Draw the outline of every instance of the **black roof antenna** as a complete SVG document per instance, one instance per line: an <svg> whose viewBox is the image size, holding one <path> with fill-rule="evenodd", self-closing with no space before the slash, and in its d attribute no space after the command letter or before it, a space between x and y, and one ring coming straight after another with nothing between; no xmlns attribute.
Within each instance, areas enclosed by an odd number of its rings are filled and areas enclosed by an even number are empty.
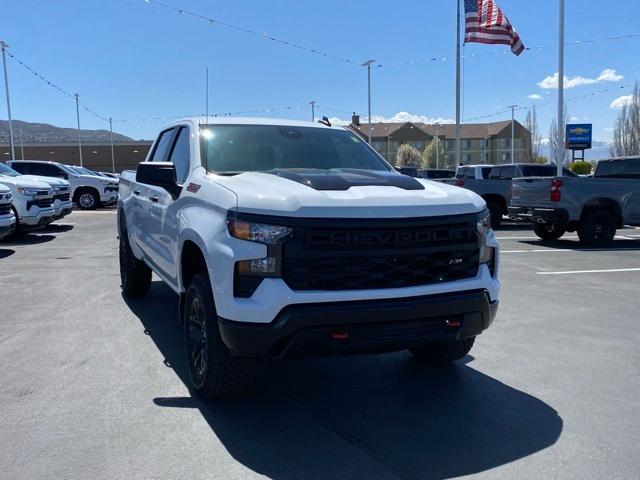
<svg viewBox="0 0 640 480"><path fill-rule="evenodd" d="M321 120L318 120L318 123L321 123L325 125L330 127L332 126L329 120L326 116L323 116Z"/></svg>

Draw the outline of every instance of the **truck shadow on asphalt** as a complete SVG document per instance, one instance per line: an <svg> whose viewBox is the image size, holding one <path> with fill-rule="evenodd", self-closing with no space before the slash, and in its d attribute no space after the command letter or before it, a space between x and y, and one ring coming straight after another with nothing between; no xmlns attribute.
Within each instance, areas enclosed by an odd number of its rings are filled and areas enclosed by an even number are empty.
<svg viewBox="0 0 640 480"><path fill-rule="evenodd" d="M55 235L45 234L37 234L30 233L26 234L15 234L10 237L5 239L1 241L0 245L5 246L36 245L49 242L55 239L57 237Z"/></svg>
<svg viewBox="0 0 640 480"><path fill-rule="evenodd" d="M636 240L628 239L615 239L610 246L594 248L582 246L577 239L564 239L560 239L555 241L529 240L521 240L518 242L536 247L545 247L559 249L565 249L579 251L614 252L620 250L640 250L640 239Z"/></svg>
<svg viewBox="0 0 640 480"><path fill-rule="evenodd" d="M474 357L468 356L465 363L443 369L433 369L414 361L406 352L368 357L360 356L303 360L279 363L270 367L260 378L254 392L248 396L206 401L196 396L155 398L152 402L161 407L198 409L215 434L235 460L254 471L273 479L348 478L396 477L412 479L441 479L482 472L533 454L554 444L562 433L563 421L554 409L540 400L473 369L470 365ZM148 297L143 300L126 300L129 307L140 320L144 329L181 381L189 386L182 342L182 331L178 321L175 295L160 282L154 282Z"/></svg>
<svg viewBox="0 0 640 480"><path fill-rule="evenodd" d="M6 258L14 254L16 250L0 248L0 259Z"/></svg>

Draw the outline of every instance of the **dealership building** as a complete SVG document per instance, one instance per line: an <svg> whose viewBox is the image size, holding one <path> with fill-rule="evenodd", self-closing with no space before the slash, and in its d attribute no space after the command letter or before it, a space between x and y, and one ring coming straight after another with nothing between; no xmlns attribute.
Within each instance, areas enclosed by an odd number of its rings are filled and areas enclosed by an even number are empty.
<svg viewBox="0 0 640 480"><path fill-rule="evenodd" d="M80 165L79 147L77 143L42 143L22 144L16 143L15 148L15 156L16 160L24 159L53 161L71 165ZM145 159L152 143L148 141L138 141L140 142L114 143L115 172L119 173L126 169L135 170L138 164ZM88 143L82 145L83 166L93 170L112 172L111 144L107 143ZM3 142L0 146L0 161L4 162L11 159L10 146Z"/></svg>

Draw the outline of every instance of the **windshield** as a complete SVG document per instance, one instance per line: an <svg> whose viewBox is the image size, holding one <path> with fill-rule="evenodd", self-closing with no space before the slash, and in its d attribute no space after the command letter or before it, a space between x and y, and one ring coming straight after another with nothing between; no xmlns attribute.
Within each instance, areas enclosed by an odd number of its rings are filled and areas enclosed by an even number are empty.
<svg viewBox="0 0 640 480"><path fill-rule="evenodd" d="M326 129L321 128L259 125L201 125L201 150L204 163L208 171L223 174L232 174L253 171L266 171L278 168L287 169L301 168L324 169L354 169L388 171L393 169L383 160L357 135L346 130Z"/></svg>
<svg viewBox="0 0 640 480"><path fill-rule="evenodd" d="M16 171L4 164L0 163L0 175L1 175L14 177L22 175L20 173Z"/></svg>

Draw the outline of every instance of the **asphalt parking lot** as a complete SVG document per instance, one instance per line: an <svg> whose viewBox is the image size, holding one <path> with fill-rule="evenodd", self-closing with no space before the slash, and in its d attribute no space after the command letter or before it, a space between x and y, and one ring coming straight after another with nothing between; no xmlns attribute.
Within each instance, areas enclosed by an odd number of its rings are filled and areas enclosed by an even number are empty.
<svg viewBox="0 0 640 480"><path fill-rule="evenodd" d="M501 229L503 289L499 314L494 326L480 337L465 362L440 371L416 363L405 352L379 356L311 359L280 364L268 370L251 396L208 402L192 397L188 389L174 294L157 280L147 299L126 302L120 294L114 209L92 212L76 212L46 230L20 239L0 242L0 427L0 462L3 478L272 478L277 479L380 478L431 479L469 476L476 478L632 479L640 477L640 341L640 229L622 229L612 249L581 250L573 234L550 246L543 246L530 230L512 225Z"/></svg>

